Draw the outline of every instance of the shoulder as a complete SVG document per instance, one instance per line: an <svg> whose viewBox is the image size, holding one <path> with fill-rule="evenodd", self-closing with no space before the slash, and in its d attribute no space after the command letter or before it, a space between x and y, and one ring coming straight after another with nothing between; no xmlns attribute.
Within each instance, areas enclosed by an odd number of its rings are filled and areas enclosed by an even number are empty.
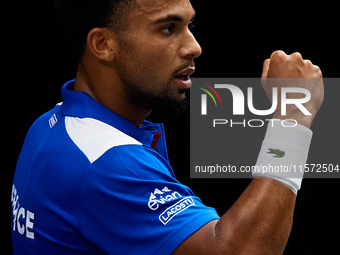
<svg viewBox="0 0 340 255"><path fill-rule="evenodd" d="M93 168L108 169L122 169L123 167L125 172L120 171L121 174L130 171L139 170L139 173L144 172L149 176L151 172L159 173L159 171L164 174L173 175L172 170L167 160L152 148L144 145L139 141L114 127L98 120L91 118L83 118L71 117L65 116L65 126L67 133L72 141L87 158Z"/></svg>
<svg viewBox="0 0 340 255"><path fill-rule="evenodd" d="M120 146L129 145L136 145L141 146L142 144L140 142L117 129L105 123L95 119L91 118L81 118L65 116L65 124L66 130L71 139L86 156L91 163L92 163L102 156L105 152L112 148Z"/></svg>

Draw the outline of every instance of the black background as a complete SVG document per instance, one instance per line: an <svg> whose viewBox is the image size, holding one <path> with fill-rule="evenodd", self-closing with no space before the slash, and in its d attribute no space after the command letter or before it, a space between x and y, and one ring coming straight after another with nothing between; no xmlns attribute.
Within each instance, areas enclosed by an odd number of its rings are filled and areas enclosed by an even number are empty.
<svg viewBox="0 0 340 255"><path fill-rule="evenodd" d="M202 56L197 59L195 77L260 77L264 60L275 50L283 50L288 54L297 51L322 69L324 77L339 77L339 21L337 21L336 5L331 6L316 1L307 5L289 4L285 1L273 1L268 5L257 1L252 3L210 0L210 1L191 1L197 13L197 24L193 31L203 50ZM2 123L4 127L3 140L3 176L3 202L6 214L2 219L4 232L7 238L2 248L6 254L11 247L10 236L11 212L10 199L12 180L17 159L27 131L36 118L53 107L56 103L61 102L60 87L67 81L74 78L77 64L72 47L49 1L15 1L12 6L4 7L9 16L3 23L2 36L3 72L2 92L3 98ZM293 228L285 254L333 254L339 251L339 222L340 208L338 204L338 179L305 179L298 195ZM179 181L187 185L209 206L215 207L220 215L229 209L251 180L221 179L198 180L189 178L189 112L176 119L155 119L165 123L170 160ZM331 125L331 118L339 118L339 116L328 116L329 122L324 125ZM337 95L326 96L326 99L337 100Z"/></svg>

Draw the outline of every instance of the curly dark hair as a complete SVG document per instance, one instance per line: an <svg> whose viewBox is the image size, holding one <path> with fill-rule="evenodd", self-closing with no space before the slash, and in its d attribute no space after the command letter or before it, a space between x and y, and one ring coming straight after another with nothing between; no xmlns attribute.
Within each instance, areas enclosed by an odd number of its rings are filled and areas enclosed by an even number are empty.
<svg viewBox="0 0 340 255"><path fill-rule="evenodd" d="M127 26L126 18L129 12L136 3L136 0L54 0L54 7L59 14L63 23L75 45L79 61L83 59L85 51L87 36L90 30L96 27L104 27L110 29L116 33L118 38L122 35Z"/></svg>

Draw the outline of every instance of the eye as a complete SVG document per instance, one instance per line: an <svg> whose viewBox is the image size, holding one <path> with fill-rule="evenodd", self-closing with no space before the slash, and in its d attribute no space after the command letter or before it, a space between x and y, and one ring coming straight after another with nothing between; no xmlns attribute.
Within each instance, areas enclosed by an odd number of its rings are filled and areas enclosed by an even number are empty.
<svg viewBox="0 0 340 255"><path fill-rule="evenodd" d="M194 20L190 22L188 26L189 30L191 30L195 27L196 23L196 21Z"/></svg>
<svg viewBox="0 0 340 255"><path fill-rule="evenodd" d="M161 32L162 32L167 35L171 35L174 31L175 25L173 24L171 24L166 27L162 29L161 28Z"/></svg>

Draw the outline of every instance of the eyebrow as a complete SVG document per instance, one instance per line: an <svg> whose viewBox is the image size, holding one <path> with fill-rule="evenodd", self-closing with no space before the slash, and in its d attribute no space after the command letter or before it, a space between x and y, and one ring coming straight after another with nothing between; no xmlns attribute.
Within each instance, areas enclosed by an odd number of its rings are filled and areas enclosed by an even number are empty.
<svg viewBox="0 0 340 255"><path fill-rule="evenodd" d="M178 22L183 22L183 17L179 15L175 14L170 14L165 17L160 18L153 22L155 24L157 24L169 22L173 21ZM196 12L191 19L190 22L192 22L196 17Z"/></svg>

